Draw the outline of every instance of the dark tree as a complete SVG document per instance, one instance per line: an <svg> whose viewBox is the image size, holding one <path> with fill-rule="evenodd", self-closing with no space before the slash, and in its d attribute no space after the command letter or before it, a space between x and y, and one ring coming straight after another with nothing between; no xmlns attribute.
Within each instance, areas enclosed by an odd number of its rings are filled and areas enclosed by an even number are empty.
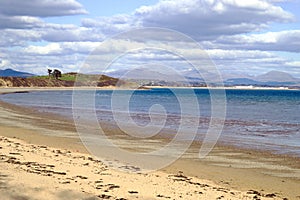
<svg viewBox="0 0 300 200"><path fill-rule="evenodd" d="M54 76L56 80L57 79L62 76L61 73L61 71L60 71L56 69L55 69L52 74L53 74L53 78Z"/></svg>
<svg viewBox="0 0 300 200"><path fill-rule="evenodd" d="M50 69L48 69L48 73L49 77L51 76L52 72L52 70Z"/></svg>

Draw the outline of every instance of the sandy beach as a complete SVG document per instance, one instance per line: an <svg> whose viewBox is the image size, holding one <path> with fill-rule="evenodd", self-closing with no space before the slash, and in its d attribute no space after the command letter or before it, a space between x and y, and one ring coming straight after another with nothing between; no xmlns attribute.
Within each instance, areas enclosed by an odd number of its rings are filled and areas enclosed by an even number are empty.
<svg viewBox="0 0 300 200"><path fill-rule="evenodd" d="M0 187L1 199L124 199L230 199L300 199L300 160L291 156L284 156L274 155L269 152L262 152L219 145L204 159L196 159L200 144L193 144L183 157L171 165L158 171L149 173L142 173L134 166L120 166L123 170L115 169L101 159L89 154L77 135L73 121L53 114L38 112L32 109L24 108L0 102ZM26 92L28 88L15 88L13 89L0 89L0 94L18 91ZM135 141L125 139L121 143L126 147ZM108 126L112 135L116 135L117 130ZM73 88L58 88L63 90ZM33 89L29 90L41 90L41 88ZM55 87L50 90L57 90Z"/></svg>

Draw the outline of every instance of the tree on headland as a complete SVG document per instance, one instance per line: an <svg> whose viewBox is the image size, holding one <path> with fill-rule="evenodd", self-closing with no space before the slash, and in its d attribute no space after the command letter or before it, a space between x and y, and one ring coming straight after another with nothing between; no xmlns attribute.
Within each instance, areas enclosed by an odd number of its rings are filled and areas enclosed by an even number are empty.
<svg viewBox="0 0 300 200"><path fill-rule="evenodd" d="M62 77L62 74L60 70L56 69L53 70L49 69L48 68L48 73L50 78L51 76L55 78L57 81L59 77Z"/></svg>
<svg viewBox="0 0 300 200"><path fill-rule="evenodd" d="M62 77L61 71L60 71L56 69L53 71L53 77L54 75L55 79L59 79L57 78Z"/></svg>
<svg viewBox="0 0 300 200"><path fill-rule="evenodd" d="M52 73L52 70L50 69L48 69L48 70L49 79Z"/></svg>

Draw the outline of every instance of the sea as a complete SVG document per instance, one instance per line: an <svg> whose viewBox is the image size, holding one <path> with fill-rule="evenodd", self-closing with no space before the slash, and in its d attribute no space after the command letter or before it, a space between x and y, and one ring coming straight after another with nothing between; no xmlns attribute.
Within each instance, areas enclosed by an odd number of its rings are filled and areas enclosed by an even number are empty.
<svg viewBox="0 0 300 200"><path fill-rule="evenodd" d="M114 123L118 120L122 123L126 123L141 127L146 127L150 124L149 128L162 125L165 130L172 130L175 134L178 129L189 131L192 128L197 130L197 135L193 140L203 140L209 128L212 117L220 117L214 115L212 111L213 102L212 95L216 99L225 97L225 103L220 106L225 106L224 121L224 123L218 142L228 145L256 150L269 151L275 154L293 155L300 158L300 90L295 90L229 89L223 90L213 89L214 91L208 89L176 88L178 89L157 88L148 90L100 90L82 90L82 97L92 97L92 99L93 105L85 105L84 99L80 108L76 105L76 109L81 109L82 115L89 109L94 109L96 114L97 119L101 122ZM13 93L0 96L0 100L6 102L36 109L41 112L49 112L73 119L74 102L78 101L78 90L74 96L73 90L61 90L57 91L35 91L27 93ZM189 122L182 125L182 118L188 119ZM122 118L123 115L131 118Z"/></svg>

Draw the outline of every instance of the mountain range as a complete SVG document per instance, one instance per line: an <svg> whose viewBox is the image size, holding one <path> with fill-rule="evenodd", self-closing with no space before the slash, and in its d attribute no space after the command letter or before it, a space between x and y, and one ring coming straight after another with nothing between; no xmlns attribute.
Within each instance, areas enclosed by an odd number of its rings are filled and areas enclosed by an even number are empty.
<svg viewBox="0 0 300 200"><path fill-rule="evenodd" d="M125 70L119 70L107 73L107 75L117 78L135 80L139 81L143 80L143 83L151 81L157 83L161 83L161 81L170 82L184 82L184 80L177 77L182 77L193 85L201 84L209 82L213 83L219 79L215 74L205 71L201 71L201 72L194 70L183 72L179 75L175 73L158 71L154 69L149 69L143 68L141 69L135 69L129 72ZM300 86L300 79L294 77L288 73L279 71L272 71L256 76L251 76L243 74L233 74L235 73L227 74L222 74L223 81L225 85L229 86L240 85L245 85L268 86Z"/></svg>
<svg viewBox="0 0 300 200"><path fill-rule="evenodd" d="M185 79L192 84L190 85L197 85L202 84L209 81L214 82L214 80L218 80L214 74L209 72L187 71L180 74L173 72L164 71L158 70L154 68L151 69L147 68L143 68L139 69L135 69L131 71L121 70L114 71L106 73L105 74L112 77L119 78L127 80L135 80L140 83L171 83L173 84L186 82ZM264 74L256 76L252 76L241 74L222 74L224 84L228 86L245 85L268 86L300 86L300 79L294 77L288 73L279 71L271 71ZM0 71L0 77L18 77L25 78L34 76L36 75L26 72L17 71L12 69L5 69ZM200 75L200 73L205 77L206 82Z"/></svg>
<svg viewBox="0 0 300 200"><path fill-rule="evenodd" d="M279 71L271 71L264 74L252 77L242 78L235 78L227 79L225 82L226 85L252 85L271 86L299 86L300 84L300 79L294 77L288 73Z"/></svg>

